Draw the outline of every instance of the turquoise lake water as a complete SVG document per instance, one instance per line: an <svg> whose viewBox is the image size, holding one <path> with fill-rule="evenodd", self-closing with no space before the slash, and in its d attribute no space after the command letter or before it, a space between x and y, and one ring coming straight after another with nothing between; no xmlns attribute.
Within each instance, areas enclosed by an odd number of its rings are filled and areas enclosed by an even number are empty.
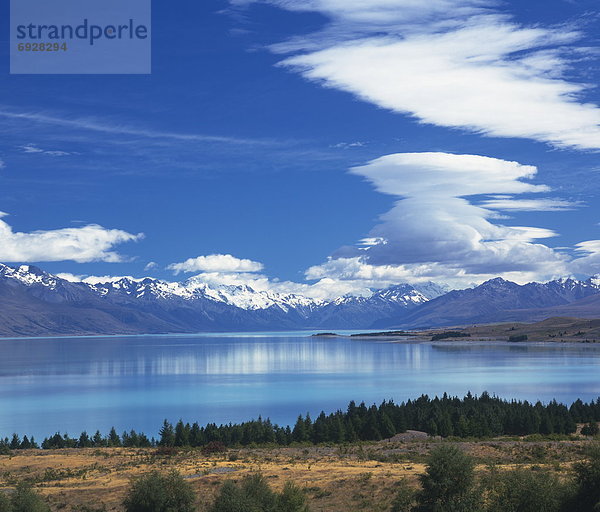
<svg viewBox="0 0 600 512"><path fill-rule="evenodd" d="M40 439L57 431L74 435L84 430L107 432L112 425L119 431L132 428L155 436L163 419L206 422L237 422L261 415L281 424L293 423L298 413L330 411L346 407L350 399L370 403L393 399L398 402L421 395L480 393L485 390L503 397L547 401L554 398L569 403L578 398L588 400L600 397L600 346L568 344L392 343L342 338L315 338L306 333L217 334L125 337L61 338L0 340L0 435L31 434Z"/></svg>

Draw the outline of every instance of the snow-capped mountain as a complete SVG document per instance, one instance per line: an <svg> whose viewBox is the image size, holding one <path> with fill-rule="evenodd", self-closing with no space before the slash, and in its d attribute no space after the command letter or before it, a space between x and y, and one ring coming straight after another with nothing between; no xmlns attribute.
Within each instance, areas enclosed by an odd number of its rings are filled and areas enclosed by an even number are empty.
<svg viewBox="0 0 600 512"><path fill-rule="evenodd" d="M569 307L568 312L581 311L583 317L600 316L595 295L600 292L600 278L596 276L584 281L568 279L522 285L496 278L472 289L447 292L443 287L430 283L415 286L402 284L375 291L368 297L346 295L325 301L298 295L256 290L249 286L208 286L199 276L180 282L172 282L150 278L139 279L127 277L99 282L72 282L46 272L32 265L10 266L0 264L0 336L75 334L191 332L218 330L344 329L349 328L423 327L534 318L538 318L554 308Z"/></svg>
<svg viewBox="0 0 600 512"><path fill-rule="evenodd" d="M71 282L30 265L10 266L0 264L0 306L4 306L0 315L0 334L31 334L46 333L44 326L48 326L48 333L72 333L89 332L77 321L70 325L70 318L76 319L82 311L98 313L99 318L91 323L95 332L190 332L212 330L327 328L368 328L374 319L399 315L425 302L440 292L432 283L424 294L408 284L377 291L370 297L345 296L329 300L314 299L300 295L255 290L249 286L227 286L211 287L196 276L182 282L171 282L150 278L137 279L128 277L99 283ZM9 296L14 301L17 294L20 300L20 311L30 309L24 326L9 315ZM35 301L35 309L30 307Z"/></svg>
<svg viewBox="0 0 600 512"><path fill-rule="evenodd" d="M433 299L400 318L389 318L374 322L379 327L390 327L400 325L406 327L424 327L458 325L518 320L526 321L539 319L554 315L550 310L570 304L575 317L578 302L586 298L600 293L600 279L596 275L583 282L569 278L556 280L545 283L534 282L522 285L499 278L492 279L474 288L462 290L455 290ZM587 309L581 311L579 317L600 317L600 310ZM561 314L559 309L555 314Z"/></svg>
<svg viewBox="0 0 600 512"><path fill-rule="evenodd" d="M28 286L39 284L47 287L51 289L55 288L60 278L45 272L36 267L28 265L22 265L17 267L13 267L2 264L0 264L0 278L12 279Z"/></svg>
<svg viewBox="0 0 600 512"><path fill-rule="evenodd" d="M93 290L103 297L114 297L119 295L139 299L167 301L172 300L182 300L190 302L201 300L206 300L250 311L257 310L263 310L275 307L287 312L293 309L310 311L324 302L298 295L274 293L269 291L258 291L246 285L234 286L230 285L212 288L195 276L183 282L171 282L148 278L139 280L128 278L124 278L117 281L96 284L92 286Z"/></svg>

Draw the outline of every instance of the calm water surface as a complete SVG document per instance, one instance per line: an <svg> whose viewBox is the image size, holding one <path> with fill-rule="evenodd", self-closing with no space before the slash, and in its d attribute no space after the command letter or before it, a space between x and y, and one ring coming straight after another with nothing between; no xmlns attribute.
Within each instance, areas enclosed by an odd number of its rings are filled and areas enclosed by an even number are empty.
<svg viewBox="0 0 600 512"><path fill-rule="evenodd" d="M120 431L133 428L155 436L163 419L205 422L237 422L262 415L282 424L293 423L298 413L328 411L346 407L349 400L376 402L391 398L397 402L423 394L451 394L480 393L485 390L509 398L572 401L577 398L588 400L600 397L600 347L591 345L555 344L402 343L389 343L338 338L312 338L305 333L219 334L204 335L0 340L0 436L9 435L13 432L32 434L40 438L59 430L73 435L83 430L106 432L113 425Z"/></svg>

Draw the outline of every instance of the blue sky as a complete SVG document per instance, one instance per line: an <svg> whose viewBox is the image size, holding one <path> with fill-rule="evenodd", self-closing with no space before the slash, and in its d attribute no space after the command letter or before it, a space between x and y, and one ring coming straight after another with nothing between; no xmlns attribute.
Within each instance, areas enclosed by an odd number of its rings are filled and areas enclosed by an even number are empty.
<svg viewBox="0 0 600 512"><path fill-rule="evenodd" d="M35 263L52 272L84 276L153 276L174 280L202 272L209 284L247 283L257 288L329 296L402 282L436 281L463 287L498 275L521 282L600 273L599 159L600 135L599 50L600 14L595 1L562 0L507 2L476 0L404 0L312 0L304 2L235 0L153 5L152 75L8 75L8 6L3 1L0 97L0 212L0 262Z"/></svg>

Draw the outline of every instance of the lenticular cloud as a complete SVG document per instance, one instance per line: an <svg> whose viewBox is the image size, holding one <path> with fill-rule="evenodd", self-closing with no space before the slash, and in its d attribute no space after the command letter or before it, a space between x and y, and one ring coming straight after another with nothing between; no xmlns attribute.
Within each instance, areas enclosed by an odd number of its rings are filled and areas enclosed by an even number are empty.
<svg viewBox="0 0 600 512"><path fill-rule="evenodd" d="M350 172L365 177L379 192L399 197L393 208L381 216L380 221L368 235L368 242L340 248L327 263L309 269L307 277L315 279L321 278L397 280L402 275L408 280L431 279L478 281L499 274L521 281L565 273L565 256L537 241L555 236L553 231L538 227L505 225L500 211L477 204L478 198L502 193L505 201L519 201L513 195L545 193L549 190L546 186L528 182L538 172L535 167L509 161L474 155L459 155L444 153L403 153L383 156L363 166L353 168ZM546 207L545 201L530 201L528 208Z"/></svg>

